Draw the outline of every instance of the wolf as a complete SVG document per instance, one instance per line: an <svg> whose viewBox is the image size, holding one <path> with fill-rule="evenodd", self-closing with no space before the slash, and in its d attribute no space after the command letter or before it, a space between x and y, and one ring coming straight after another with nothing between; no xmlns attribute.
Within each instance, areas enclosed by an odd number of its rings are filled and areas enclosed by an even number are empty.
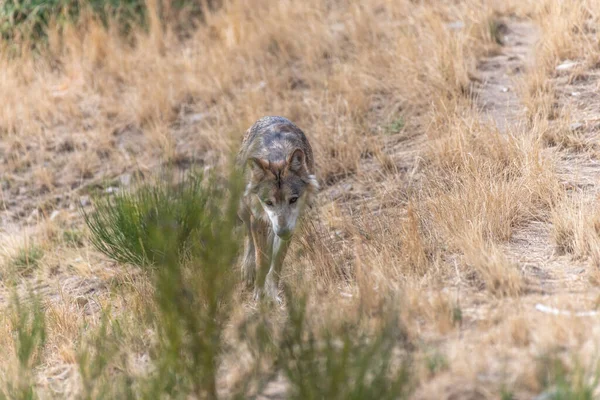
<svg viewBox="0 0 600 400"><path fill-rule="evenodd" d="M278 116L267 116L259 119L245 133L237 159L237 166L243 170L246 185L238 213L246 228L247 233L242 264L242 276L249 286L254 285L254 297L257 301L261 296L266 295L277 302L281 302L278 293L279 279L283 263L293 235L307 204L310 204L319 187L315 174L312 149L303 131L286 118Z"/></svg>

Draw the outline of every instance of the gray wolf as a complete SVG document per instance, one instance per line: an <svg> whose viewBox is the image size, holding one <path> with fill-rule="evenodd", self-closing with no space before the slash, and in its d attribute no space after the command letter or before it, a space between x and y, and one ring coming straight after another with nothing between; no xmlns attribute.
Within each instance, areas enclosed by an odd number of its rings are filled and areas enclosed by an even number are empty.
<svg viewBox="0 0 600 400"><path fill-rule="evenodd" d="M244 223L247 231L242 269L242 276L249 285L254 284L254 298L259 299L263 294L280 303L278 295L279 278L284 260L299 219L319 187L314 172L314 161L311 147L303 131L286 118L275 116L269 116L258 119L245 133L237 159L237 165L244 170L246 186L238 214Z"/></svg>

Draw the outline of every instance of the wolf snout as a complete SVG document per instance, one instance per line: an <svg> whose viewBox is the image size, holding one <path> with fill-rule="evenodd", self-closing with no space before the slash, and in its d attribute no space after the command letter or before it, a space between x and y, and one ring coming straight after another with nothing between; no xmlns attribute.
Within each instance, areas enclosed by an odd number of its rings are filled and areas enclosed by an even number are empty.
<svg viewBox="0 0 600 400"><path fill-rule="evenodd" d="M292 236L293 232L290 228L286 227L281 227L283 228L277 228L275 232L278 237L284 240L289 240Z"/></svg>

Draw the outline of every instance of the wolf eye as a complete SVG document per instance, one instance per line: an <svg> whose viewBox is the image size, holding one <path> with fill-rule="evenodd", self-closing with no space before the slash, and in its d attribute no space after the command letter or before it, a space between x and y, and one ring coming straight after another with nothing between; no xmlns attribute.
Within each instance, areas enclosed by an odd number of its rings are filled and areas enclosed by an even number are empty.
<svg viewBox="0 0 600 400"><path fill-rule="evenodd" d="M289 201L290 205L291 204L295 203L298 199L298 197L292 197Z"/></svg>
<svg viewBox="0 0 600 400"><path fill-rule="evenodd" d="M265 204L268 206L273 206L273 202L269 200L268 200L264 202L266 203Z"/></svg>

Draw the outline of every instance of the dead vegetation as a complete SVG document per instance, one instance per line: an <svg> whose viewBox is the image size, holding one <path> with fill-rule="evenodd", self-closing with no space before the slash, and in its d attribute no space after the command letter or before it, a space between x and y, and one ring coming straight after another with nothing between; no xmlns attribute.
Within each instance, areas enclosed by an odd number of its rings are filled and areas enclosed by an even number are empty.
<svg viewBox="0 0 600 400"><path fill-rule="evenodd" d="M302 127L312 142L323 190L285 264L283 281L296 293L309 293L307 308L312 327L343 326L347 321L367 330L380 323L382 306L394 302L414 365L414 398L527 398L542 392L567 396L595 393L597 317L574 318L536 311L537 303L567 312L597 309L600 292L597 288L600 251L598 140L598 31L600 8L595 1L424 2L371 0L362 2L262 0L253 2L229 1L203 14L203 21L182 36L179 25L160 18L155 2L148 1L149 25L124 37L116 25L105 25L86 13L76 25L50 24L46 47L32 52L27 41L0 42L0 296L2 317L12 315L11 291L35 291L43 303L48 335L24 386L34 381L41 398L84 396L98 390L84 386L79 355L104 327L103 314L119 320L121 331L109 371L139 376L147 373L158 332L143 318L148 309L156 310L153 282L137 269L107 260L91 246L79 206L88 207L91 199L125 189L169 163L184 171L192 166L223 171L247 127L261 115L284 115ZM15 318L4 318L0 328L0 369L3 381L15 374ZM243 353L228 352L218 381L220 395L235 385ZM233 295L231 327L255 313L255 304L241 292ZM508 100L481 107L481 99L493 98L499 81ZM280 382L264 388L284 397L286 385ZM223 333L228 346L236 348L234 328ZM521 52L531 42L532 58ZM510 72L502 63L513 56ZM513 29L515 22L529 29Z"/></svg>

